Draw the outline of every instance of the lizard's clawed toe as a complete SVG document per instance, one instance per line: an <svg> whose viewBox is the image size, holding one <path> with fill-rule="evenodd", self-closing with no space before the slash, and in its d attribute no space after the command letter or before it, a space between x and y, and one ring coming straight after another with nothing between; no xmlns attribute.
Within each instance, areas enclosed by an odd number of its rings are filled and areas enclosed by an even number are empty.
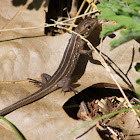
<svg viewBox="0 0 140 140"><path fill-rule="evenodd" d="M64 92L64 96L66 92L70 92L73 91L75 93L73 94L78 94L78 91L76 90L72 87L67 87L69 88L62 88L62 91L60 92Z"/></svg>
<svg viewBox="0 0 140 140"><path fill-rule="evenodd" d="M30 78L26 78L30 81L29 82L35 83L33 84L39 87L43 87L45 85L43 83L37 80L32 79Z"/></svg>

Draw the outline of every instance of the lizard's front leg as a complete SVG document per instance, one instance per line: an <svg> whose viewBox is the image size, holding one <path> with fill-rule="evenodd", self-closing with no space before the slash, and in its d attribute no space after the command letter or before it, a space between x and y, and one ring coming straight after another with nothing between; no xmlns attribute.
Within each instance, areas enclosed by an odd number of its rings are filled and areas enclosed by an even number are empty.
<svg viewBox="0 0 140 140"><path fill-rule="evenodd" d="M92 56L92 54L93 50L91 49L92 50L88 50L80 49L79 52L81 54Z"/></svg>
<svg viewBox="0 0 140 140"><path fill-rule="evenodd" d="M62 87L62 92L65 92L63 93L67 92L72 91L76 94L79 92L75 90L71 85L71 77L64 77L63 79L58 82L58 87Z"/></svg>

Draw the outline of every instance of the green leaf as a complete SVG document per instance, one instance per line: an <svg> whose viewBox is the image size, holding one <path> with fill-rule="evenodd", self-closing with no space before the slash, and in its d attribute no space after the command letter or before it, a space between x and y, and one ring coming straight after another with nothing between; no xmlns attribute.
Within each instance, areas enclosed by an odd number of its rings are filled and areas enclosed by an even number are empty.
<svg viewBox="0 0 140 140"><path fill-rule="evenodd" d="M137 63L135 66L135 70L139 72L140 72L140 63Z"/></svg>
<svg viewBox="0 0 140 140"><path fill-rule="evenodd" d="M117 40L113 40L110 44L111 46L110 50L112 50L122 44L132 39L135 39L139 37L140 35L140 30L137 31L133 30L135 31L131 30L127 30L123 31L123 30L119 33L121 33L123 37L121 37Z"/></svg>
<svg viewBox="0 0 140 140"><path fill-rule="evenodd" d="M135 68L136 71L139 72L140 72L140 63L136 63ZM139 77L136 81L136 83L140 85L140 79Z"/></svg>
<svg viewBox="0 0 140 140"><path fill-rule="evenodd" d="M136 10L140 10L140 0L122 0L125 2L129 4L130 4L130 8Z"/></svg>
<svg viewBox="0 0 140 140"><path fill-rule="evenodd" d="M108 35L113 32L123 27L119 25L115 25L113 26L105 26L103 31L101 32L100 36L101 38Z"/></svg>
<svg viewBox="0 0 140 140"><path fill-rule="evenodd" d="M139 77L136 81L136 83L140 85L140 79Z"/></svg>
<svg viewBox="0 0 140 140"><path fill-rule="evenodd" d="M107 19L113 21L114 21L118 24L113 26L104 27L100 35L100 37L104 37L113 32L120 29L124 29L121 32L122 37L118 40L113 41L110 43L111 47L111 50L123 43L124 43L132 39L135 39L140 37L140 14L138 10L137 10L140 5L140 0L121 0L123 1L117 0L102 0L100 4L97 5L98 9L102 12L99 16L99 19ZM124 30L125 29L127 30Z"/></svg>

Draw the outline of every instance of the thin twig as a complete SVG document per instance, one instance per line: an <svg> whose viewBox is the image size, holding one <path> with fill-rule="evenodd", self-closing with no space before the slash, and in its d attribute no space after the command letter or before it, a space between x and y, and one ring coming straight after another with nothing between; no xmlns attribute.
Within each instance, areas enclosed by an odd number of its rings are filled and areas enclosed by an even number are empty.
<svg viewBox="0 0 140 140"><path fill-rule="evenodd" d="M94 0L85 0L90 4L94 7L94 8L100 12L97 7L93 1ZM95 0L95 2L96 2L96 1Z"/></svg>
<svg viewBox="0 0 140 140"><path fill-rule="evenodd" d="M83 8L86 2L86 0L84 0L79 9L76 15L76 17L79 16L79 15ZM72 30L72 26L76 21L77 18L76 18L72 21L72 25L68 28L71 30Z"/></svg>
<svg viewBox="0 0 140 140"><path fill-rule="evenodd" d="M6 29L4 29L0 30L0 32L12 31L17 30L24 30L37 29L46 27L50 27L54 26L54 27L59 23L54 23L56 24L47 24L40 26L36 27L38 26L34 27L32 27L20 28ZM64 23L72 20L76 18L79 18L86 15L92 14L97 12L99 11L94 11L84 14L78 16L73 18L62 21L61 21L59 25L62 23Z"/></svg>

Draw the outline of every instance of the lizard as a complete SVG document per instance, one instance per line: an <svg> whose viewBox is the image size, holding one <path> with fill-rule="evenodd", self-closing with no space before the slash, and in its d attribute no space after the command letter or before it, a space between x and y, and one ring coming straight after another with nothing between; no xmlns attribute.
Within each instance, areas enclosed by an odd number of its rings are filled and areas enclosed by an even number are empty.
<svg viewBox="0 0 140 140"><path fill-rule="evenodd" d="M80 54L87 54L91 53L92 50L85 50L83 49L84 45L85 42L77 35L73 33L68 43L63 55L62 59L58 68L52 76L48 76L50 75L44 73L41 75L42 81L42 82L36 81L38 80L28 79L32 82L41 86L41 88L32 94L20 100L9 106L4 108L5 109L0 110L0 116L4 116L14 111L15 110L24 106L32 103L42 98L55 90L56 90L61 87L63 92L72 91L76 92L76 91L71 85L70 87L71 81L71 76L76 66ZM79 34L85 36L83 37L87 38L93 29L98 25L98 21L96 17L95 18L87 17L81 21L75 29L74 31Z"/></svg>

